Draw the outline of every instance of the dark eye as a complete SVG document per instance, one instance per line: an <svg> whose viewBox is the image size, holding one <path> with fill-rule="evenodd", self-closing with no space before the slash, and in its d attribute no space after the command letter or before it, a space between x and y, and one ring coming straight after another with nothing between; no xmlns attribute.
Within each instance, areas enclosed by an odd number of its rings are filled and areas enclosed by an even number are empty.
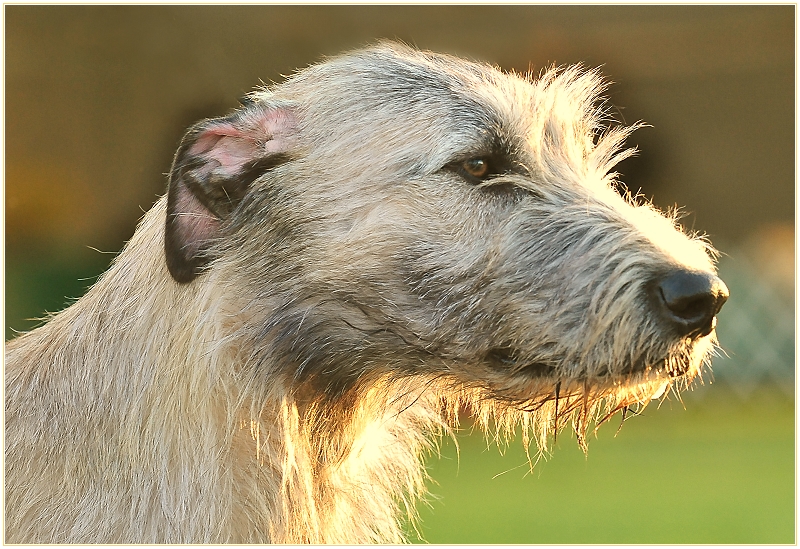
<svg viewBox="0 0 800 549"><path fill-rule="evenodd" d="M488 160L479 157L469 159L463 162L462 167L466 173L475 178L480 179L484 179L490 175L490 166Z"/></svg>

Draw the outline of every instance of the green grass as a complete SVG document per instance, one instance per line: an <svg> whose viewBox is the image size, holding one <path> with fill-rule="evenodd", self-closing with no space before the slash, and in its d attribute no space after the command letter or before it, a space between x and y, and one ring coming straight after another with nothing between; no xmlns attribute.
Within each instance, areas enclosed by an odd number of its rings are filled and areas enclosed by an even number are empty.
<svg viewBox="0 0 800 549"><path fill-rule="evenodd" d="M13 338L21 331L28 331L40 325L47 312L59 312L85 293L87 289L108 266L111 256L96 253L91 256L91 261L76 262L62 261L39 262L7 258L5 273L5 340Z"/></svg>
<svg viewBox="0 0 800 549"><path fill-rule="evenodd" d="M790 398L773 393L762 393L744 404L715 386L702 388L707 398L688 401L685 410L679 403L667 402L659 409L649 406L641 416L629 419L615 438L618 420L600 429L598 436L590 441L588 457L580 451L574 438L563 432L550 458L538 462L531 474L520 440L513 441L503 456L493 444L489 449L481 433L459 436L460 459L451 440L443 442L441 459L433 455L427 462L432 477L430 506L421 505L419 530L424 540L431 543L647 544L790 544L795 542L794 405Z"/></svg>

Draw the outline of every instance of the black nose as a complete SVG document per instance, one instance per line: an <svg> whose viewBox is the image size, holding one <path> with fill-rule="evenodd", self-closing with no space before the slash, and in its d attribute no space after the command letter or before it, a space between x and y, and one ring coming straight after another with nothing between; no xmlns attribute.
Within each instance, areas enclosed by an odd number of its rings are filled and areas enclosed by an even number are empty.
<svg viewBox="0 0 800 549"><path fill-rule="evenodd" d="M729 296L728 289L722 280L715 276L707 273L680 270L670 273L659 281L656 287L657 297L668 319L681 336L698 337L706 336L714 329L716 322L715 317Z"/></svg>

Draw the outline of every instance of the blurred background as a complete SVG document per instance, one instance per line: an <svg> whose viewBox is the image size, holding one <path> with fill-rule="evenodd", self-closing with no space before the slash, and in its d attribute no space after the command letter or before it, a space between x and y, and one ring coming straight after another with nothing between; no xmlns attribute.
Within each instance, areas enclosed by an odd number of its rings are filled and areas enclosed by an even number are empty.
<svg viewBox="0 0 800 549"><path fill-rule="evenodd" d="M139 218L165 190L165 174L184 129L200 118L222 115L238 105L237 99L261 82L270 83L323 58L383 38L398 39L422 48L448 52L522 72L573 63L599 68L614 83L607 94L621 123L648 122L628 140L642 152L618 166L626 184L665 208L682 206L685 226L706 234L722 253L719 268L732 296L720 315L718 334L724 351L695 390L650 407L615 434L618 425L601 428L586 458L565 433L550 456L531 469L518 439L503 454L464 425L459 459L452 442L444 441L440 454L428 457L432 493L410 538L436 543L795 543L794 288L795 6L721 6L122 6L5 6L5 327L7 340L81 295L130 237Z"/></svg>

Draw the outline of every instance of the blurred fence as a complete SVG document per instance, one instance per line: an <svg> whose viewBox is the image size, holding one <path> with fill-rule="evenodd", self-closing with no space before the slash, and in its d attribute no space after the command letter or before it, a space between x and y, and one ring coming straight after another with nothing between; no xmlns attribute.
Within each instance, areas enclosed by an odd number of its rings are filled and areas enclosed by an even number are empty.
<svg viewBox="0 0 800 549"><path fill-rule="evenodd" d="M794 395L795 381L795 337L794 254L792 237L790 243L785 240L776 253L772 242L749 249L733 250L721 258L719 265L720 275L730 289L731 297L720 313L717 331L722 351L712 362L714 384L724 385L743 398L747 398L757 389L766 385L776 387L789 396Z"/></svg>

